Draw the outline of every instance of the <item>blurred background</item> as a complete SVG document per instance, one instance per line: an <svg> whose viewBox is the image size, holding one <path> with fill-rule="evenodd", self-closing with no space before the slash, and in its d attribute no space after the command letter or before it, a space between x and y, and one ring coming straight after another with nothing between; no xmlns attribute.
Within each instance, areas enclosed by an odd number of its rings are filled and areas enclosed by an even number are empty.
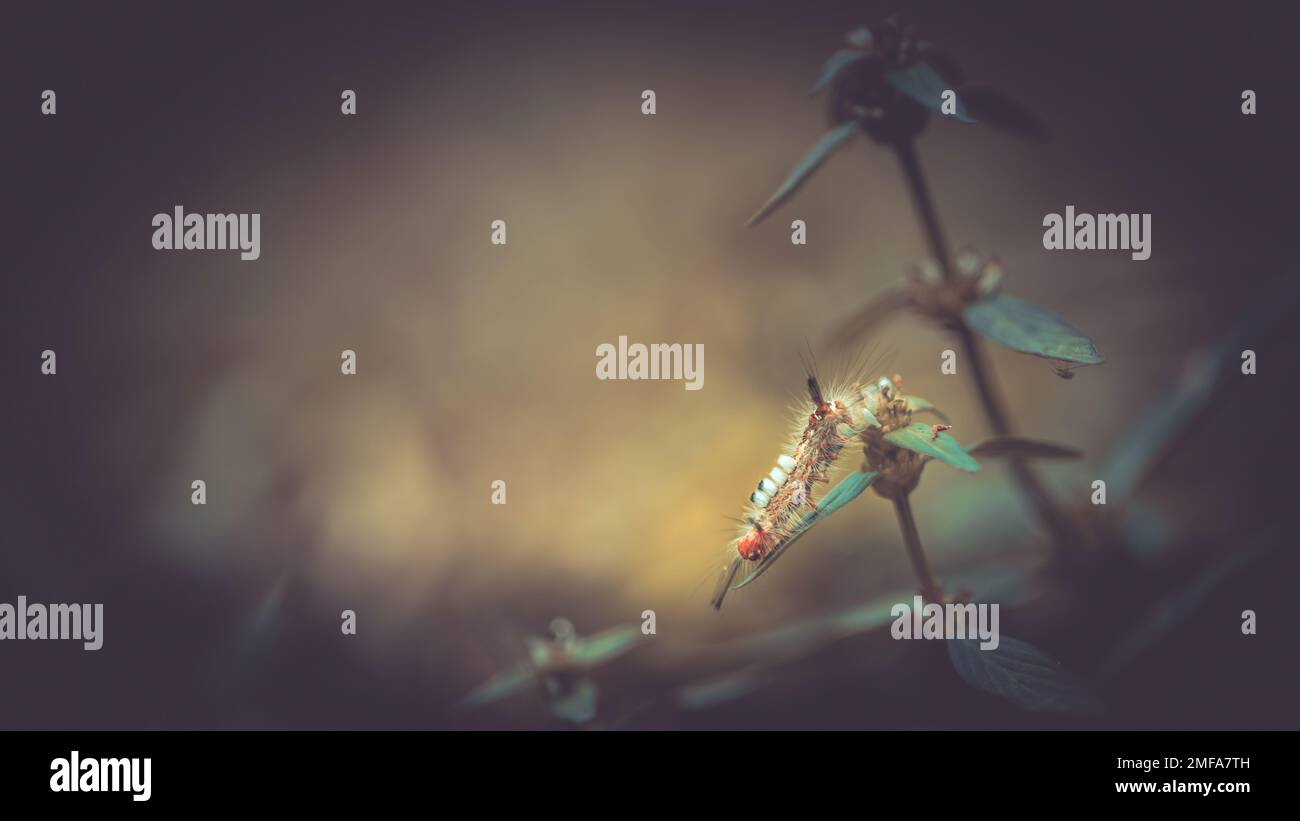
<svg viewBox="0 0 1300 821"><path fill-rule="evenodd" d="M540 682L475 710L456 707L468 691L528 658L527 640L564 616L583 637L656 614L657 633L589 672L599 705L579 726L644 728L1295 727L1294 506L1294 282L1296 12L1282 3L908 3L924 37L948 49L972 78L1018 98L1051 126L1052 143L1023 143L991 129L932 121L918 146L950 243L1000 256L1010 292L1059 312L1090 335L1108 362L1062 381L1046 361L987 347L1018 432L1083 448L1088 460L1044 469L1063 505L1079 507L1144 418L1165 408L1171 441L1136 497L1107 505L1118 534L1083 557L1055 558L1004 469L928 471L913 503L937 573L1003 603L1001 629L1054 655L1100 697L1107 712L1086 720L1032 713L961 684L937 643L893 642L868 610L916 587L888 503L868 493L808 536L773 571L713 612L707 604L747 495L782 447L802 384L805 337L828 374L853 358L824 344L829 330L928 253L891 154L859 137L770 220L748 231L743 224L826 127L825 101L806 96L823 62L874 3L693 2L11 4L0 37L4 239L0 601L104 602L104 649L91 654L63 641L0 644L0 726L8 728L534 728L566 726ZM955 343L921 318L903 315L872 335L889 371L951 415L960 441L989 433L969 380L939 373L939 352ZM153 251L150 218L181 203L190 212L261 212L262 257ZM1151 212L1152 256L1043 251L1041 219L1069 204L1081 212ZM705 344L705 386L595 380L595 347L623 335L634 341ZM1196 395L1196 367L1218 346L1222 385ZM1258 375L1237 373L1240 349L1257 350ZM790 219L807 221L808 245L789 243ZM357 351L358 375L339 375L341 350ZM45 88L57 90L58 116L38 114ZM508 246L488 243L494 219L508 222ZM1258 612L1259 635L1241 636L1242 610ZM341 90L356 90L358 115L340 115ZM40 375L43 349L57 351L58 376ZM340 635L341 610L357 612L357 636ZM192 480L207 481L207 506L190 505ZM1245 88L1258 92L1258 115L1239 112ZM494 479L507 482L508 504L490 504ZM657 92L657 114L641 115L642 90Z"/></svg>

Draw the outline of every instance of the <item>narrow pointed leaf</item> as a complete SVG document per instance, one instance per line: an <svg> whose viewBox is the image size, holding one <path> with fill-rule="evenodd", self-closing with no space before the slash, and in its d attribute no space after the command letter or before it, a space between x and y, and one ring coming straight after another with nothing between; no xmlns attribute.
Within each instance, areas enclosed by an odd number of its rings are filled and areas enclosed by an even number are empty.
<svg viewBox="0 0 1300 821"><path fill-rule="evenodd" d="M1063 460L1075 460L1083 458L1083 452L1072 447L1014 436L1001 436L984 440L968 449L968 453L980 459L993 458L1028 459Z"/></svg>
<svg viewBox="0 0 1300 821"><path fill-rule="evenodd" d="M856 122L846 122L829 131L821 137L792 170L786 179L766 203L749 219L747 226L751 227L767 217L789 198L816 170L826 159L850 137L860 129Z"/></svg>
<svg viewBox="0 0 1300 821"><path fill-rule="evenodd" d="M727 594L731 588L733 582L744 564L744 560L737 555L719 579L714 589L711 599L711 605L714 610L720 610Z"/></svg>
<svg viewBox="0 0 1300 821"><path fill-rule="evenodd" d="M845 478L827 493L819 503L817 510L807 513L796 531L783 543L779 545L744 579L732 588L739 589L751 583L764 573L800 538L810 530L813 526L856 498L868 488L877 475L873 472L855 472Z"/></svg>
<svg viewBox="0 0 1300 821"><path fill-rule="evenodd" d="M939 49L928 43L920 43L918 52L925 62L932 67L946 81L953 84L953 88L964 84L966 80L966 73L948 53Z"/></svg>
<svg viewBox="0 0 1300 821"><path fill-rule="evenodd" d="M777 659L789 661L805 656L834 640L871 631L889 624L894 619L893 610L897 603L911 601L912 592L897 591L826 615L800 620L777 628L730 642L720 650L720 654L768 660Z"/></svg>
<svg viewBox="0 0 1300 821"><path fill-rule="evenodd" d="M1189 434L1226 377L1240 373L1238 357L1242 350L1251 346L1251 339L1259 340L1286 318L1294 315L1294 307L1300 300L1300 280L1293 274L1273 281L1265 287L1214 346L1200 353L1191 361L1176 385L1155 405L1144 410L1110 453L1102 473L1110 493L1124 498L1137 491L1179 441Z"/></svg>
<svg viewBox="0 0 1300 821"><path fill-rule="evenodd" d="M1013 350L1050 359L1088 365L1100 364L1105 360L1097 351L1091 339L1052 312L1004 293L967 305L963 314L966 324L975 331Z"/></svg>
<svg viewBox="0 0 1300 821"><path fill-rule="evenodd" d="M908 305L908 300L902 288L894 287L875 297L860 309L840 324L830 335L830 343L836 347L847 347L872 332L892 315Z"/></svg>
<svg viewBox="0 0 1300 821"><path fill-rule="evenodd" d="M881 424L870 409L864 406L859 409L864 421L864 427L853 429L853 435L855 436L861 433L867 428L880 428Z"/></svg>
<svg viewBox="0 0 1300 821"><path fill-rule="evenodd" d="M960 470L976 473L980 468L978 463L948 432L939 432L936 438L932 438L930 425L915 422L907 427L884 434L885 440L898 447L905 448L940 461Z"/></svg>
<svg viewBox="0 0 1300 821"><path fill-rule="evenodd" d="M687 710L698 710L707 709L734 701L748 695L758 689L762 682L762 678L758 671L744 670L680 688L677 693L677 704Z"/></svg>
<svg viewBox="0 0 1300 821"><path fill-rule="evenodd" d="M965 682L975 688L998 696L1027 710L1073 713L1100 713L1100 704L1071 676L1061 669L1060 665L1041 651L1028 643L1002 635L996 649L982 650L977 639L947 641L949 656L954 668Z"/></svg>
<svg viewBox="0 0 1300 821"><path fill-rule="evenodd" d="M996 90L981 86L969 86L959 90L959 99L963 99L972 115L980 121L1019 137L1033 141L1044 142L1051 140L1050 131L1042 120L1018 102Z"/></svg>
<svg viewBox="0 0 1300 821"><path fill-rule="evenodd" d="M470 708L482 706L514 695L528 688L535 680L535 670L529 665L519 665L514 668L499 673L466 695L460 702L460 706Z"/></svg>
<svg viewBox="0 0 1300 821"><path fill-rule="evenodd" d="M591 668L605 663L633 649L641 635L640 628L633 626L619 626L578 640L572 652L573 660L582 667Z"/></svg>
<svg viewBox="0 0 1300 821"><path fill-rule="evenodd" d="M909 394L906 398L909 407L913 414L922 413L931 413L945 423L950 423L949 418L929 401Z"/></svg>
<svg viewBox="0 0 1300 821"><path fill-rule="evenodd" d="M1101 675L1107 678L1112 677L1145 653L1196 612L1216 589L1258 555L1259 549L1256 545L1239 549L1221 558L1199 573L1183 588L1165 597L1139 619L1134 629L1124 637L1103 667Z"/></svg>
<svg viewBox="0 0 1300 821"><path fill-rule="evenodd" d="M810 96L815 96L829 86L846 67L864 58L865 52L855 49L841 49L831 56L823 66L816 82L810 92Z"/></svg>
<svg viewBox="0 0 1300 821"><path fill-rule="evenodd" d="M910 67L891 72L885 76L888 82L896 89L930 110L942 113L943 93L951 89L956 95L956 115L944 115L965 123L977 122L968 112L960 92L957 92L956 85L945 80L938 71L927 63L921 62Z"/></svg>

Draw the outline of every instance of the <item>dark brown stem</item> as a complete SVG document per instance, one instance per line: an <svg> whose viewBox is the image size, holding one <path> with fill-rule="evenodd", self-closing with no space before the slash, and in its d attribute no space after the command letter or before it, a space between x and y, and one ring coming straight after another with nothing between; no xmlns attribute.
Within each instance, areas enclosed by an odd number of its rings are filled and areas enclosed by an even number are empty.
<svg viewBox="0 0 1300 821"><path fill-rule="evenodd" d="M922 545L907 493L899 493L893 500L899 524L909 556L920 585L923 598L928 601L942 604L941 590L932 573Z"/></svg>
<svg viewBox="0 0 1300 821"><path fill-rule="evenodd" d="M924 229L930 249L946 280L954 276L947 247L913 141L907 140L895 145L895 151L907 181L915 209ZM1029 499L1040 522L1057 545L1066 548L1077 548L1078 543L1074 530L1048 493L1037 473L1023 460L1011 460L1009 464L1013 477L1023 494ZM993 382L979 342L969 328L958 321L957 329L968 365L989 424L997 436L1010 435L1011 426Z"/></svg>
<svg viewBox="0 0 1300 821"><path fill-rule="evenodd" d="M917 214L925 230L931 251L945 279L951 278L952 274L947 246L936 214L916 151L914 142L910 139L895 145L896 154L904 172Z"/></svg>

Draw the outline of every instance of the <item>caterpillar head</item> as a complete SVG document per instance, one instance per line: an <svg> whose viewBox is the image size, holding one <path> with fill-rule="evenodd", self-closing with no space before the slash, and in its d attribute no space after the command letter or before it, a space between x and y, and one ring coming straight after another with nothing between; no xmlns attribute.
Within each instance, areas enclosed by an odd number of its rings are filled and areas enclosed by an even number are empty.
<svg viewBox="0 0 1300 821"><path fill-rule="evenodd" d="M766 554L767 542L766 535L760 527L756 527L744 535L737 544L737 550L740 557L748 561L758 561Z"/></svg>

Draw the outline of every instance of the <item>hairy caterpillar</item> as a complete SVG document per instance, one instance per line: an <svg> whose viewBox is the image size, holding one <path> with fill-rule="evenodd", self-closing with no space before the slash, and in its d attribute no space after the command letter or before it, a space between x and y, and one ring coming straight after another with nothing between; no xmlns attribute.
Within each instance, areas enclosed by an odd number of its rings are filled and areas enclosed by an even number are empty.
<svg viewBox="0 0 1300 821"><path fill-rule="evenodd" d="M807 530L822 512L812 494L818 484L828 484L830 471L844 448L868 426L879 424L867 407L876 397L877 385L862 382L856 375L876 369L864 359L850 365L848 379L824 389L813 361L805 360L807 396L813 410L805 418L803 409L798 410L789 441L778 457L776 466L761 480L749 497L750 507L741 521L742 531L729 543L730 565L719 579L712 601L713 609L720 609L727 592L743 567L756 564L760 569L766 560L774 558Z"/></svg>
<svg viewBox="0 0 1300 821"><path fill-rule="evenodd" d="M806 513L817 510L813 495L814 486L827 482L831 467L853 434L842 427L853 424L850 408L855 401L861 401L861 392L849 390L836 390L824 393L816 376L808 376L807 387L813 410L805 421L801 418L797 423L789 444L777 459L777 464L750 496L751 507L745 518L745 528L733 543L736 554L745 561L762 561L776 547L795 534Z"/></svg>

